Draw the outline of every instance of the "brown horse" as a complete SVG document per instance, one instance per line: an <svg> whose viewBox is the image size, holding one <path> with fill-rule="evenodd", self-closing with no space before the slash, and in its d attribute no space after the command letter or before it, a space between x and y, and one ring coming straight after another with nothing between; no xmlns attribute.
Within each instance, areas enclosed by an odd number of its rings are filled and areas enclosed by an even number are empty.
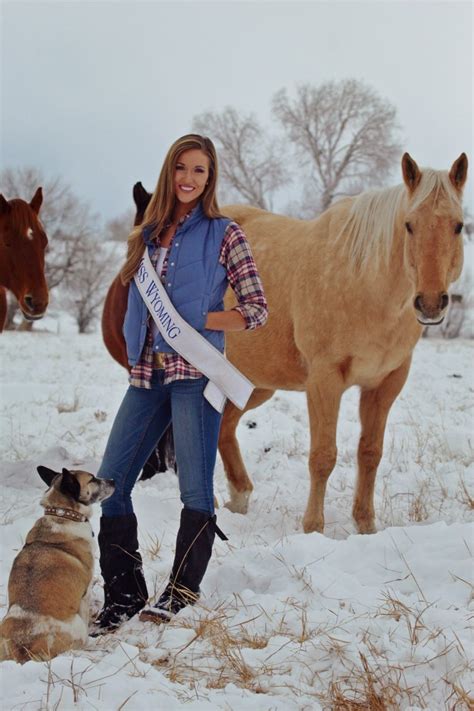
<svg viewBox="0 0 474 711"><path fill-rule="evenodd" d="M18 300L23 316L30 321L42 318L48 305L48 291L44 271L44 256L47 243L47 237L38 216L43 199L41 186L35 193L30 204L21 199L6 200L0 193L0 331L3 330L7 310L6 293L5 289L11 290Z"/></svg>
<svg viewBox="0 0 474 711"><path fill-rule="evenodd" d="M375 532L374 487L388 413L408 375L412 353L425 323L442 323L448 304L448 285L460 276L463 258L461 198L467 175L467 157L463 153L448 171L421 170L407 153L402 158L403 183L395 188L369 192L339 201L315 220L303 221L244 206L227 207L224 213L241 224L248 237L265 287L270 316L266 326L253 333L227 334L227 356L256 386L246 409L253 409L269 399L277 389L307 391L311 440L309 462L311 481L309 500L303 522L305 532L324 530L324 499L327 481L336 463L336 429L341 396L352 385L361 387L360 414L362 428L358 452L358 476L352 513L360 533ZM232 511L246 513L252 486L242 459L235 433L242 412L228 402L222 423L219 446L229 484L231 498L227 505ZM115 329L120 332L125 312L114 309L105 318L116 321ZM227 307L234 303L232 294L227 294Z"/></svg>

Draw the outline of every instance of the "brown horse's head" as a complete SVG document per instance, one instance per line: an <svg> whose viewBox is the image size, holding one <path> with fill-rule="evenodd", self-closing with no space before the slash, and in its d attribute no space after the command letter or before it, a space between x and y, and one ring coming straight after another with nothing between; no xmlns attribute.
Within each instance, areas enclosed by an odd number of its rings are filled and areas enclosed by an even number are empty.
<svg viewBox="0 0 474 711"><path fill-rule="evenodd" d="M461 233L463 227L462 192L467 176L468 161L464 153L454 162L449 173L440 171L426 170L421 171L409 154L405 153L402 159L402 169L404 181L408 191L407 209L404 215L405 227L405 253L407 266L415 285L414 307L418 321L423 324L440 324L443 320L449 303L448 286L460 276L463 262L463 238Z"/></svg>
<svg viewBox="0 0 474 711"><path fill-rule="evenodd" d="M30 203L20 199L7 200L0 194L0 284L13 292L26 319L33 320L42 318L48 305L48 290L44 273L44 256L47 243L47 237L38 216L43 199L41 186L35 193Z"/></svg>

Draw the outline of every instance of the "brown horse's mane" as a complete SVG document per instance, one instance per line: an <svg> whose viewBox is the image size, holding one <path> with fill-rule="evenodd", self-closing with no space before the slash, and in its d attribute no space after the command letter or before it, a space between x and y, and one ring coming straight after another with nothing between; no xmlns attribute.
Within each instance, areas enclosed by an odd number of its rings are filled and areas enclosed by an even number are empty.
<svg viewBox="0 0 474 711"><path fill-rule="evenodd" d="M461 210L461 201L450 180L447 171L438 171L428 168L422 170L421 180L413 196L409 199L405 184L379 190L366 191L355 197L346 221L336 238L354 271L359 271L367 267L377 268L382 265L389 266L397 220L401 210L414 211L431 196L436 201L438 214L452 209L453 204Z"/></svg>

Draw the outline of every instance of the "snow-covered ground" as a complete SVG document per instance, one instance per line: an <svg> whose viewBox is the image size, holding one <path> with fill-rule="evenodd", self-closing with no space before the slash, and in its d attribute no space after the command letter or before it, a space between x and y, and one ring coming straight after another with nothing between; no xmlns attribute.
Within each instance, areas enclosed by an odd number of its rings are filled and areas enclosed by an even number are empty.
<svg viewBox="0 0 474 711"><path fill-rule="evenodd" d="M473 341L420 341L409 380L391 413L376 489L377 534L357 536L350 516L358 432L357 390L349 391L344 398L339 425L339 458L327 489L325 535L301 533L309 483L307 463L309 439L304 395L279 392L270 402L243 417L238 435L255 490L247 517L223 508L227 485L220 460L216 472L219 524L229 537L228 543L217 540L200 602L163 627L131 620L115 634L89 640L85 649L60 656L50 663L1 664L2 701L4 710L95 709L102 711L167 709L244 709L290 711L294 709L467 709L472 638L470 628L473 533ZM36 465L83 467L95 473L115 413L126 386L126 373L106 354L99 335L80 336L63 327L60 332L5 333L0 337L1 387L0 451L2 491L0 506L2 571L0 613L6 612L8 575L13 559L41 510L38 503L43 486L36 472ZM134 497L149 591L161 591L169 574L180 509L176 478L170 471L136 486ZM94 613L100 607L102 591L97 567L92 604ZM96 509L92 524L97 531L100 511Z"/></svg>

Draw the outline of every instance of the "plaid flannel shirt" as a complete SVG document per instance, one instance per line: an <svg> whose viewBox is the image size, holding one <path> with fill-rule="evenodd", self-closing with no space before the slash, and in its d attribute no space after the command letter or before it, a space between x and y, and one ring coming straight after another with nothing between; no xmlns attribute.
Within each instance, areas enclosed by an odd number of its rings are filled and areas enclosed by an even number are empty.
<svg viewBox="0 0 474 711"><path fill-rule="evenodd" d="M219 260L226 270L229 283L239 303L233 308L242 315L246 323L246 329L251 330L264 325L268 316L268 309L261 281L246 237L240 226L234 222L229 222L224 235ZM149 388L154 365L153 339L150 314L148 316L148 326L145 344L139 362L132 368L129 379L130 384L137 387ZM164 353L165 373L164 384L177 380L199 378L203 374L179 355L174 353ZM150 258L156 270L160 251L158 241L157 246ZM160 275L163 282L167 271L169 248ZM179 226L185 221L191 213L187 213L180 221Z"/></svg>

